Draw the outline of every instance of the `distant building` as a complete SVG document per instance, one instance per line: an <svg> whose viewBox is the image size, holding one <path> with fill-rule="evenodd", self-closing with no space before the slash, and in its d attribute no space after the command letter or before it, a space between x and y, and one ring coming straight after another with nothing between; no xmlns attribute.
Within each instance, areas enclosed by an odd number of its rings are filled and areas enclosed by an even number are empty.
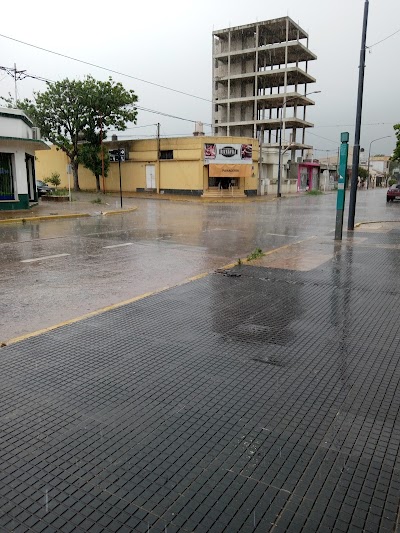
<svg viewBox="0 0 400 533"><path fill-rule="evenodd" d="M308 48L308 34L289 17L276 19L213 31L213 128L215 135L246 136L257 138L265 146L263 152L262 177L269 181L277 179L277 154L279 143L279 134L282 134L283 170L282 177L288 178L288 160L292 164L299 163L304 151L312 147L305 144L305 131L314 125L306 119L307 106L315 104L307 95L310 91L310 85L317 81L308 72L308 63L317 58Z"/></svg>
<svg viewBox="0 0 400 533"><path fill-rule="evenodd" d="M371 175L383 175L383 176L389 173L390 157L391 156L374 156L370 157L370 162L369 166Z"/></svg>
<svg viewBox="0 0 400 533"><path fill-rule="evenodd" d="M37 201L37 194L35 174L35 150L49 150L48 146L41 140L39 131L21 110L8 108L0 108L0 210L15 210L28 209L31 203Z"/></svg>

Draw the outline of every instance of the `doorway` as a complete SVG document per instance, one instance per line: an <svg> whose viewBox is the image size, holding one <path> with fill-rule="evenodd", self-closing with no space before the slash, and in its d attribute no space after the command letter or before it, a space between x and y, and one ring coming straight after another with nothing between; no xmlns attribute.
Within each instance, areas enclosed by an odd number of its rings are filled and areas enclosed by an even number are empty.
<svg viewBox="0 0 400 533"><path fill-rule="evenodd" d="M156 165L146 165L146 189L148 190L152 190L156 189L155 167L155 166Z"/></svg>
<svg viewBox="0 0 400 533"><path fill-rule="evenodd" d="M28 193L29 201L32 202L37 201L37 195L36 186L35 173L34 156L29 154L25 153L26 173L27 179Z"/></svg>

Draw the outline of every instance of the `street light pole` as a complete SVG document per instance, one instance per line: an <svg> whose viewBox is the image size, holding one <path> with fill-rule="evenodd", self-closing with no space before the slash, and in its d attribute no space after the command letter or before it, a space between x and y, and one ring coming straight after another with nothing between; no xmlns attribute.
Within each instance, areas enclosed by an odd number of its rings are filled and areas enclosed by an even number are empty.
<svg viewBox="0 0 400 533"><path fill-rule="evenodd" d="M352 172L348 221L348 230L353 231L354 229L357 188L359 160L361 122L363 98L365 62L367 27L368 20L369 0L365 0L361 47L360 56L358 92L356 117L355 138L353 150Z"/></svg>
<svg viewBox="0 0 400 533"><path fill-rule="evenodd" d="M278 160L278 171L277 190L277 197L280 198L281 196L281 169L282 149L282 107L281 110L279 135L279 139Z"/></svg>
<svg viewBox="0 0 400 533"><path fill-rule="evenodd" d="M279 138L278 161L278 168L277 191L277 197L280 198L281 196L281 172L282 150L282 133L283 119L282 115L283 111L283 106L280 109L280 117L279 134ZM284 100L284 107L289 102L294 99L298 98L297 94L296 96ZM309 93L304 94L304 96L308 96L312 94L317 94L322 92L318 90L317 91L313 91Z"/></svg>
<svg viewBox="0 0 400 533"><path fill-rule="evenodd" d="M370 163L371 147L373 143L379 140L390 138L390 136L386 136L384 137L372 140L370 143L368 156L367 175L367 187L369 187L370 183Z"/></svg>

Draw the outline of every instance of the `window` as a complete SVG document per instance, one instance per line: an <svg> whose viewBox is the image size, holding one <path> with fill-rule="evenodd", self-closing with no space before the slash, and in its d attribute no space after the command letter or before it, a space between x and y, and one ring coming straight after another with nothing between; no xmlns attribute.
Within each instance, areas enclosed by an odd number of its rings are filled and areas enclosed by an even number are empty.
<svg viewBox="0 0 400 533"><path fill-rule="evenodd" d="M6 153L0 153L0 200L14 200L14 184L12 168L12 154Z"/></svg>
<svg viewBox="0 0 400 533"><path fill-rule="evenodd" d="M173 158L173 150L161 150L160 153L160 159L163 160L172 160Z"/></svg>

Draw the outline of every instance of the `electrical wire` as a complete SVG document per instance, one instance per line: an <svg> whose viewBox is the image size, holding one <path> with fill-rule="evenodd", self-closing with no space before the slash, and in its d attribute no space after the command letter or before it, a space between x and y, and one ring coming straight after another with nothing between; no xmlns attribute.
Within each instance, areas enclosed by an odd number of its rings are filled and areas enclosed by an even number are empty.
<svg viewBox="0 0 400 533"><path fill-rule="evenodd" d="M385 41L397 34L400 33L400 29L399 29L393 33L392 34L377 42L369 46L366 46L367 49L370 49L379 44L380 44Z"/></svg>
<svg viewBox="0 0 400 533"><path fill-rule="evenodd" d="M355 126L354 122L353 124L342 124L330 125L314 126L314 129L325 128L344 127L355 127ZM363 123L363 126L369 126L388 125L392 125L392 123Z"/></svg>
<svg viewBox="0 0 400 533"><path fill-rule="evenodd" d="M139 110L156 114L179 120L186 121L193 123L199 122L197 120L189 119L173 115L163 112L142 107L138 105L134 104L134 108L139 109ZM26 73L23 79L28 77L40 80L40 81L44 81L48 83L56 83L55 81L40 77L27 74ZM0 71L1 70L9 71L7 67L0 67ZM205 125L212 127L212 125L208 123L202 123ZM113 131L118 131L116 130L110 130ZM138 126L141 127L143 126Z"/></svg>
<svg viewBox="0 0 400 533"><path fill-rule="evenodd" d="M70 56L23 41L0 33L0 37L14 41L24 45L61 57L93 67L138 81L160 88L173 92L194 98L200 100L208 102L212 102L211 100L179 90L160 84L153 82L118 71L99 65Z"/></svg>
<svg viewBox="0 0 400 533"><path fill-rule="evenodd" d="M328 138L324 137L320 135L315 134L307 130L307 132L306 133L316 137L318 137L330 142L335 143L333 144L339 145L339 143L338 142Z"/></svg>
<svg viewBox="0 0 400 533"><path fill-rule="evenodd" d="M159 111L153 110L136 105L134 107L142 111L153 113L168 117L193 123L197 123L199 121L195 120L189 119L173 115ZM203 124L208 126L212 126L211 124L207 123L203 123Z"/></svg>

